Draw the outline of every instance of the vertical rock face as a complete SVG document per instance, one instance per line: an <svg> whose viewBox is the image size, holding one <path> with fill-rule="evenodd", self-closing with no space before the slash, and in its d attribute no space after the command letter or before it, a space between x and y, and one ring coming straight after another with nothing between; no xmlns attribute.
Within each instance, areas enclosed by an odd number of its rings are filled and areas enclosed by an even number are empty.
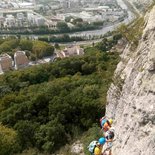
<svg viewBox="0 0 155 155"><path fill-rule="evenodd" d="M108 103L106 111L108 117L114 117L114 124L116 132L116 140L114 143L113 151L113 155L155 155L155 6L147 17L146 22L146 26L143 33L143 36L136 51L132 53L128 45L121 56L121 61L118 65L116 71L115 70L114 82L109 89L107 99Z"/></svg>

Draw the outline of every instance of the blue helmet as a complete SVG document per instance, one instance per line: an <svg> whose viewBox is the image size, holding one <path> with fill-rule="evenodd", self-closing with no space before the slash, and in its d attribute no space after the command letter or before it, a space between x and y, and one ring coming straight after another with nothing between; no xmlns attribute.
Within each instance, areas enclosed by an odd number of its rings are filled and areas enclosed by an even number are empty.
<svg viewBox="0 0 155 155"><path fill-rule="evenodd" d="M104 145L106 141L107 140L103 137L99 138L98 142L102 145Z"/></svg>

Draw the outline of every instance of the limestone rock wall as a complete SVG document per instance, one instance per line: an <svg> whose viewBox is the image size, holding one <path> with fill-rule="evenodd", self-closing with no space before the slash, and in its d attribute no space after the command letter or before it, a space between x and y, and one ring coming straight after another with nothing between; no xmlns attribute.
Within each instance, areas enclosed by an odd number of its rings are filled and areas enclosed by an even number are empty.
<svg viewBox="0 0 155 155"><path fill-rule="evenodd" d="M114 82L109 89L107 99L108 103L106 111L106 116L114 118L114 124L116 131L116 140L114 143L113 151L113 155L155 155L155 6L146 18L146 26L143 33L143 36L136 51L130 51L130 46L128 45L124 51L121 56L121 61L118 65L116 71L115 70Z"/></svg>

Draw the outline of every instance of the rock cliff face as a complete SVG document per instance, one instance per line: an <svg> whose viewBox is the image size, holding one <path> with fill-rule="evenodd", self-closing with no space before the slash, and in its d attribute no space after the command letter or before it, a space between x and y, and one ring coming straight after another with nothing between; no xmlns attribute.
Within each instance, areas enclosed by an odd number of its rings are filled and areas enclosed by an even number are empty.
<svg viewBox="0 0 155 155"><path fill-rule="evenodd" d="M114 81L109 90L107 99L108 103L106 111L106 116L114 118L114 124L116 131L116 140L114 144L113 151L113 155L155 155L155 6L147 16L145 20L146 20L146 25L143 34L142 38L136 51L130 51L130 46L127 46L121 56L121 62L119 63L115 72Z"/></svg>

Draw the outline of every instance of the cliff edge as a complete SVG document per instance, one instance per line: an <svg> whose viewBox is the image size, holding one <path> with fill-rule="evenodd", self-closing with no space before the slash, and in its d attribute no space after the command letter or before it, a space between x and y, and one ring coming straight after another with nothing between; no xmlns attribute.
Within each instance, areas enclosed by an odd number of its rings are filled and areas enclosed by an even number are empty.
<svg viewBox="0 0 155 155"><path fill-rule="evenodd" d="M106 116L114 118L114 124L116 131L116 140L114 143L113 151L113 155L155 155L155 6L151 11L145 18L145 22L146 22L142 38L139 43L139 45L135 51L130 51L130 45L127 46L121 56L121 61L118 65L114 77L114 81L109 89L107 99L108 103L106 111Z"/></svg>

